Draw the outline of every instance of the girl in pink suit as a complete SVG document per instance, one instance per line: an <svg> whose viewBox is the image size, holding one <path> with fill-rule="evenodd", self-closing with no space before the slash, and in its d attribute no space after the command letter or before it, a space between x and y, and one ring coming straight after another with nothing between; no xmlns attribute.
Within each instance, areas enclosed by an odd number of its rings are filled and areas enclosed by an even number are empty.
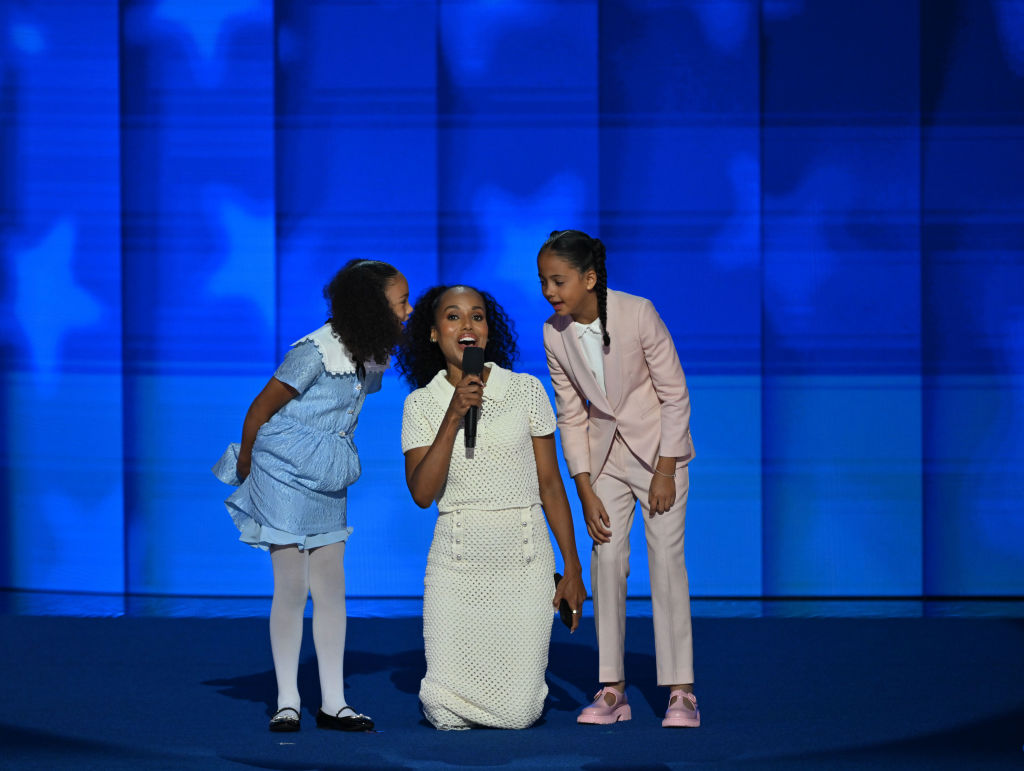
<svg viewBox="0 0 1024 771"><path fill-rule="evenodd" d="M608 289L604 245L581 231L554 231L540 249L537 260L542 292L556 312L544 324L544 343L556 398L558 426L567 466L576 484L588 532L592 538L591 574L598 642L600 691L578 717L578 723L605 724L630 719L623 660L630 531L637 501L642 505L650 570L658 684L671 689L663 727L696 727L701 723L693 686L690 602L684 555L685 514L688 490L688 464L695 454L689 432L689 399L685 379L671 336L650 300Z"/></svg>

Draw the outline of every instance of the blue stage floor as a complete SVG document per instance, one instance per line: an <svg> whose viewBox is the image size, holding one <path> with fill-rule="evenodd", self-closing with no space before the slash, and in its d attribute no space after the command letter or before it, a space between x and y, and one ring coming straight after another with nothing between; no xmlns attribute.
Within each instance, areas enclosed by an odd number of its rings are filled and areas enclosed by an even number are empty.
<svg viewBox="0 0 1024 771"><path fill-rule="evenodd" d="M554 624L548 673L549 694L543 720L526 731L437 732L419 714L417 692L424 669L421 621L415 616L349 619L345 661L346 694L351 704L376 718L378 733L350 735L316 729L313 717L320 702L315 659L307 626L299 677L303 699L302 732L281 737L265 729L275 694L266 618L155 618L156 603L131 608L151 615L81 618L52 615L0 615L0 768L7 769L419 769L587 769L846 769L975 769L1024 767L1024 623L1019 618L959 617L844 618L832 617L695 617L694 624L697 688L704 723L697 729L661 729L667 693L654 684L652 620L635 616L628 619L626 664L633 720L611 726L577 726L574 714L595 690L596 652L592 619L586 618L575 636Z"/></svg>

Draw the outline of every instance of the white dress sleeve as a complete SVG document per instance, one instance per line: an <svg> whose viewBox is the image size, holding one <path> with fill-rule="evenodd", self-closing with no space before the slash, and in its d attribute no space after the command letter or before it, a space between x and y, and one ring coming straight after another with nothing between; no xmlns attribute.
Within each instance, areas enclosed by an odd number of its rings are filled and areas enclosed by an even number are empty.
<svg viewBox="0 0 1024 771"><path fill-rule="evenodd" d="M437 427L432 426L428 420L422 408L422 400L430 397L424 389L417 389L406 398L404 405L401 438L402 453L405 453L414 448L429 446L433 443L437 433Z"/></svg>
<svg viewBox="0 0 1024 771"><path fill-rule="evenodd" d="M546 436L554 433L556 429L556 419L546 392L538 379L529 375L528 404L530 431L532 436Z"/></svg>

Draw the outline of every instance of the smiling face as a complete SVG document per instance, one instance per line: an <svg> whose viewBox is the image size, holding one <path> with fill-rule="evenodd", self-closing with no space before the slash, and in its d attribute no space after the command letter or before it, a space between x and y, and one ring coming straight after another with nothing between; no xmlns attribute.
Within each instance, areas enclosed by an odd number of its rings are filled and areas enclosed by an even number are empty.
<svg viewBox="0 0 1024 771"><path fill-rule="evenodd" d="M411 314L413 309L409 302L409 289L407 281L401 273L399 273L388 281L385 287L385 295L392 310L396 316L402 323L406 322Z"/></svg>
<svg viewBox="0 0 1024 771"><path fill-rule="evenodd" d="M439 299L434 325L431 329L431 340L437 343L448 365L450 373L453 368L460 374L464 348L472 346L486 348L488 337L488 327L484 300L479 293L470 288L458 286L445 291Z"/></svg>
<svg viewBox="0 0 1024 771"><path fill-rule="evenodd" d="M549 250L544 250L538 257L538 271L543 295L552 305L558 316L570 316L576 321L586 324L591 323L598 315L597 295L594 291L597 280L597 273L592 269L581 273L565 258Z"/></svg>

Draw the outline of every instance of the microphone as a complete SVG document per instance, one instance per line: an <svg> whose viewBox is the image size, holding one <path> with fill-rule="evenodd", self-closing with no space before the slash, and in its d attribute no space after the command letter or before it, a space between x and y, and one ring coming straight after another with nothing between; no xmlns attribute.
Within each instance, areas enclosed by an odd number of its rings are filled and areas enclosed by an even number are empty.
<svg viewBox="0 0 1024 771"><path fill-rule="evenodd" d="M462 362L462 370L464 375L481 375L484 367L484 349L472 345L464 350ZM467 449L475 449L479 408L473 405L465 416L464 442Z"/></svg>

